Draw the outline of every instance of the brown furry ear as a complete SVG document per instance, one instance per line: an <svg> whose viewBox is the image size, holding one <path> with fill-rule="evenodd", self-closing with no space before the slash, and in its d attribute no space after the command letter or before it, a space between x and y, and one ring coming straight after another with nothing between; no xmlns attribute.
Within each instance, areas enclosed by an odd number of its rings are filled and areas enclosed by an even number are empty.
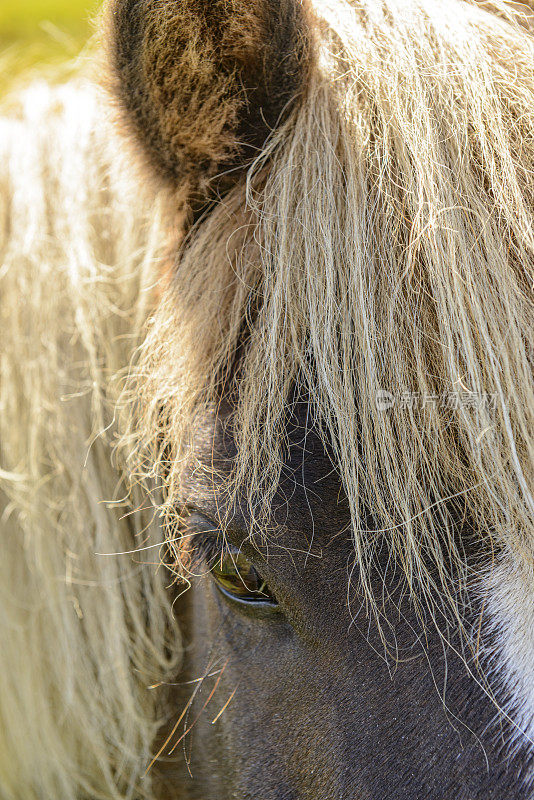
<svg viewBox="0 0 534 800"><path fill-rule="evenodd" d="M109 0L106 32L114 79L114 88L129 127L158 177L174 186L186 184L192 194L205 197L211 189L224 190L235 178L228 177L250 162L295 97L303 91L310 63L310 31L301 0Z"/></svg>

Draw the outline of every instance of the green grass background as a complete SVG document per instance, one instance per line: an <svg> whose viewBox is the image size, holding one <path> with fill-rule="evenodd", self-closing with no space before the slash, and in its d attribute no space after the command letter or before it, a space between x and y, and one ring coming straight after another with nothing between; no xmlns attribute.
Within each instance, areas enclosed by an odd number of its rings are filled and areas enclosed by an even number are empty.
<svg viewBox="0 0 534 800"><path fill-rule="evenodd" d="M16 77L29 69L45 70L49 67L76 57L94 31L91 21L95 16L100 4L97 0L0 0L0 91Z"/></svg>

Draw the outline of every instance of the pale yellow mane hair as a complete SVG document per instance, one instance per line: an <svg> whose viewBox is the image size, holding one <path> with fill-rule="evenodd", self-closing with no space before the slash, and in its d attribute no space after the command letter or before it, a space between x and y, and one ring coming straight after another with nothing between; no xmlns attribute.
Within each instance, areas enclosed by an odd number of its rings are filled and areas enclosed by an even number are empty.
<svg viewBox="0 0 534 800"><path fill-rule="evenodd" d="M180 251L179 267L156 305L159 261L168 229L153 197L142 202L91 90L75 85L56 90L32 89L10 121L0 122L0 507L2 532L0 642L0 797L7 800L151 797L150 775L141 781L163 715L160 690L148 688L176 672L181 648L161 569L122 556L97 556L158 544L162 536L151 511L132 513L156 479L165 493L160 505L171 525L196 417L220 398L221 388L240 351L238 403L233 424L239 453L229 492L245 485L258 527L262 527L280 475L288 402L295 383L313 401L318 429L330 447L352 511L355 549L365 591L376 537L383 536L414 589L451 591L450 574L466 579L464 558L453 535L453 511L468 517L474 539L510 556L521 568L534 558L532 478L534 414L532 338L534 107L534 47L527 21L513 18L502 2L488 6L455 0L318 1L313 3L317 57L304 98L272 137L243 181L193 230ZM421 398L459 391L476 400L450 410L438 402L402 404L384 412L376 404L378 390ZM143 337L122 396L122 444L111 464L121 377ZM125 474L133 487L128 508L108 508L123 497ZM364 529L361 508L372 511L379 532ZM138 561L157 561L156 549L137 554Z"/></svg>
<svg viewBox="0 0 534 800"><path fill-rule="evenodd" d="M127 365L153 297L155 266L163 240L157 213L148 214L118 152L94 89L79 82L57 89L35 84L9 106L10 119L0 120L0 513L1 535L0 580L0 798L10 800L151 797L150 776L141 782L160 722L165 722L160 691L147 688L175 671L180 658L180 641L165 589L166 578L149 563L157 560L158 548L131 556L103 557L95 554L127 551L159 542L151 511L133 514L122 502L121 463L111 464L116 391L109 379Z"/></svg>

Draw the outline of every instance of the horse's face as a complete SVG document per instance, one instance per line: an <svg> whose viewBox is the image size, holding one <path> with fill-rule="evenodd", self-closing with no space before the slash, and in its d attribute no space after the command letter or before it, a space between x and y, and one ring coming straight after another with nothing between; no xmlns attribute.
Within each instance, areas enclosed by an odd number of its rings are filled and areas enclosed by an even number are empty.
<svg viewBox="0 0 534 800"><path fill-rule="evenodd" d="M111 53L125 124L151 171L179 198L186 222L201 214L181 248L143 351L135 403L141 410L134 439L168 471L169 503L186 508L184 537L191 573L203 573L177 601L189 639L185 670L170 702L179 721L161 729L160 756L173 750L175 761L157 764L168 798L185 788L191 798L302 798L497 799L517 797L528 762L521 733L532 731L532 497L525 477L531 474L528 410L532 407L530 326L531 190L531 121L531 42L474 3L456 3L458 15L443 15L440 3L386 3L310 0L110 0ZM246 502L227 508L223 475L251 476L251 487L274 486L282 424L291 386L300 381L328 435L313 436L303 407L287 433L291 447L263 536L255 535ZM219 398L222 376L237 375L236 442L212 416L198 422L198 410ZM423 408L403 404L388 418L375 405L378 384L431 403ZM483 687L493 667L502 695L495 698L517 723L514 736L503 714L500 741L491 722L498 715ZM496 397L498 408L442 408L442 393L460 387L469 400ZM192 421L197 420L194 469L181 475ZM362 505L372 510L386 536L358 517ZM449 594L448 618L429 588ZM513 759L499 756L499 743L515 746ZM336 458L329 458L320 441L335 442ZM505 66L515 51L519 66Z"/></svg>
<svg viewBox="0 0 534 800"><path fill-rule="evenodd" d="M514 797L517 775L512 762L505 769L495 747L497 735L486 727L494 715L494 708L452 649L458 640L445 644L431 623L424 630L383 550L375 585L389 649L386 653L375 622L369 619L351 576L354 559L349 513L331 462L313 433L305 433L306 408L292 422L286 476L272 514L277 526L264 544L249 538L249 518L244 508L232 514L226 532L229 550L222 547L220 520L229 512L212 474L221 476L232 460L232 443L223 425L208 417L198 430L196 453L207 469L196 468L184 482L184 500L187 504L191 571L198 575L176 604L182 613L187 646L185 671L171 699L175 719L193 699L166 748L167 753L188 729L169 765L160 767L168 797L207 798L305 798L312 800L383 798L403 800ZM251 591L250 596L230 574L233 559L250 586L250 566L266 583L271 602L257 602L262 596ZM170 724L162 729L163 741L172 729ZM220 591L225 580L230 592Z"/></svg>

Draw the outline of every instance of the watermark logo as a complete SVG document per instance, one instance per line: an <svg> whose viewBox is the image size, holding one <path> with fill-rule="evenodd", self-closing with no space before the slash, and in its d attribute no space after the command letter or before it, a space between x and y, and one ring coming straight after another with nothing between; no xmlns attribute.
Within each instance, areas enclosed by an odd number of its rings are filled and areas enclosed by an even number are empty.
<svg viewBox="0 0 534 800"><path fill-rule="evenodd" d="M479 411L495 411L498 404L498 393L487 393L463 391L451 391L440 394L432 394L416 392L401 391L396 393L385 389L379 389L375 395L375 404L378 411L386 412L392 409L404 409L421 410L433 408L455 411L471 409Z"/></svg>
<svg viewBox="0 0 534 800"><path fill-rule="evenodd" d="M379 411L386 411L394 407L396 399L394 395L390 392L386 390L380 390L376 392L375 400L376 406Z"/></svg>

